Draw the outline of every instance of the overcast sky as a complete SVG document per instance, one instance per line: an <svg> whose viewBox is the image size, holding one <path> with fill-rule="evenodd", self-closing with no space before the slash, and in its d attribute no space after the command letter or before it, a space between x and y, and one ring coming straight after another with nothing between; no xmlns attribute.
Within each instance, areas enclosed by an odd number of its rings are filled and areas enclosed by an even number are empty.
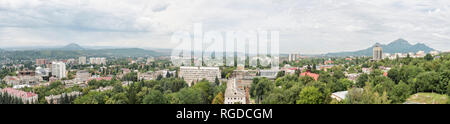
<svg viewBox="0 0 450 124"><path fill-rule="evenodd" d="M366 48L371 46L377 42L386 44L399 38L403 38L414 44L421 42L433 48L443 51L450 51L450 0L444 0L0 0L0 48L23 46L60 46L72 43L77 43L83 46L110 46L151 48L172 48L175 44L169 42L173 32L182 30L191 31L194 23L203 23L203 31L216 30L220 31L235 30L254 30L259 29L280 31L280 48L281 53L296 52L304 54L313 54L343 51L352 51Z"/></svg>

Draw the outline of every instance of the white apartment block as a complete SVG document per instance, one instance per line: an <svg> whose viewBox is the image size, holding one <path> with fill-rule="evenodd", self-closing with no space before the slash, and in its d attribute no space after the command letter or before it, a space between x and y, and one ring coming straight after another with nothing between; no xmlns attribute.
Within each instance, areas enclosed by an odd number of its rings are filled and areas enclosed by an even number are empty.
<svg viewBox="0 0 450 124"><path fill-rule="evenodd" d="M288 61L290 62L299 60L301 58L300 54L294 53L292 53L288 55Z"/></svg>
<svg viewBox="0 0 450 124"><path fill-rule="evenodd" d="M212 83L215 81L216 77L219 78L221 78L221 73L219 67L187 67L183 66L179 68L181 69L180 70L178 74L179 77L184 79L189 86L190 86L194 85L197 82L203 80L201 79L205 79ZM193 84L191 83L195 83Z"/></svg>
<svg viewBox="0 0 450 124"><path fill-rule="evenodd" d="M85 61L87 61L85 56L81 57L79 57L78 64L83 65L84 65L88 63Z"/></svg>
<svg viewBox="0 0 450 124"><path fill-rule="evenodd" d="M91 58L89 59L90 61L89 60L90 64L102 65L101 64L105 65L106 63L106 58L102 58L96 57L98 58Z"/></svg>
<svg viewBox="0 0 450 124"><path fill-rule="evenodd" d="M65 63L61 62L52 62L52 75L59 79L65 78L66 76L66 68Z"/></svg>

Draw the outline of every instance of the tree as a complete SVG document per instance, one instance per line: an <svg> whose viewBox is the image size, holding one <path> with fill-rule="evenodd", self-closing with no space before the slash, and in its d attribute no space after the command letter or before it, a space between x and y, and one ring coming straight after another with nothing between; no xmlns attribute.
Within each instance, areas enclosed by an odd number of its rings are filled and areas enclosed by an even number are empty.
<svg viewBox="0 0 450 124"><path fill-rule="evenodd" d="M257 103L261 103L264 98L268 92L269 93L272 90L274 86L272 82L266 78L261 78L257 84L256 85L254 90L255 94L256 100Z"/></svg>
<svg viewBox="0 0 450 124"><path fill-rule="evenodd" d="M202 93L204 103L212 103L214 93L214 89L211 83L206 80L202 80L202 81L196 83L192 88L194 88L203 92Z"/></svg>
<svg viewBox="0 0 450 124"><path fill-rule="evenodd" d="M285 76L285 72L283 71L279 71L276 76L276 80L277 79L281 77Z"/></svg>
<svg viewBox="0 0 450 124"><path fill-rule="evenodd" d="M296 83L289 87L285 87L291 84L287 84L281 88L275 88L269 93L268 94L262 102L264 104L295 104L298 99L299 99L299 95L301 88L298 82L287 82L290 83Z"/></svg>
<svg viewBox="0 0 450 124"><path fill-rule="evenodd" d="M168 102L163 93L162 93L158 90L151 90L150 93L145 96L143 100L143 104L167 104Z"/></svg>
<svg viewBox="0 0 450 124"><path fill-rule="evenodd" d="M220 82L217 76L215 78L215 82L216 86L219 86L220 84Z"/></svg>
<svg viewBox="0 0 450 124"><path fill-rule="evenodd" d="M388 96L386 92L383 92L382 96L381 94L380 96L378 92L374 92L371 85L365 85L364 89L358 88L353 88L349 90L346 98L343 102L343 103L348 104L388 104L391 102L388 98Z"/></svg>
<svg viewBox="0 0 450 124"><path fill-rule="evenodd" d="M174 93L169 96L170 98L170 104L208 104L206 103L205 103L203 97L204 97L202 91L196 88L187 88L187 87L182 89L178 92Z"/></svg>
<svg viewBox="0 0 450 124"><path fill-rule="evenodd" d="M163 77L161 74L157 76L156 80L158 80L158 81L162 79Z"/></svg>
<svg viewBox="0 0 450 124"><path fill-rule="evenodd" d="M128 104L136 104L137 98L136 100L136 95L138 91L137 92L136 87L134 81L133 83L129 85L127 92Z"/></svg>
<svg viewBox="0 0 450 124"><path fill-rule="evenodd" d="M399 83L395 86L394 87L392 92L392 96L391 94L390 99L391 99L393 103L401 103L405 102L408 97L412 94L412 91L409 85L408 85L402 81L399 82L401 83Z"/></svg>
<svg viewBox="0 0 450 124"><path fill-rule="evenodd" d="M338 70L336 71L334 71L333 77L337 79L340 79L345 78L345 75L342 71Z"/></svg>
<svg viewBox="0 0 450 124"><path fill-rule="evenodd" d="M437 89L439 86L439 74L435 72L425 72L423 73L419 73L421 74L417 75L414 85L417 90L417 92L433 92L438 91Z"/></svg>
<svg viewBox="0 0 450 124"><path fill-rule="evenodd" d="M433 60L433 56L429 53L425 55L427 56L424 57L425 60L429 61Z"/></svg>
<svg viewBox="0 0 450 124"><path fill-rule="evenodd" d="M222 92L219 92L214 99L213 98L212 104L224 104L224 97Z"/></svg>
<svg viewBox="0 0 450 124"><path fill-rule="evenodd" d="M347 79L343 78L341 79L339 79L335 84L333 87L330 88L334 89L331 91L335 92L340 91L345 91L350 88L352 87L353 82Z"/></svg>
<svg viewBox="0 0 450 124"><path fill-rule="evenodd" d="M392 68L392 69L388 71L388 77L392 80L397 84L399 83L401 79L400 76L399 69L395 68Z"/></svg>
<svg viewBox="0 0 450 124"><path fill-rule="evenodd" d="M324 101L322 93L319 90L319 89L312 86L308 86L310 87L306 87L303 89L302 90L299 95L299 100L295 103L300 104L322 104Z"/></svg>
<svg viewBox="0 0 450 124"><path fill-rule="evenodd" d="M88 94L81 97L78 97L74 102L74 104L105 104L104 97L105 99L105 95L104 93L96 92L89 92Z"/></svg>
<svg viewBox="0 0 450 124"><path fill-rule="evenodd" d="M368 82L369 79L368 74L361 74L357 79L356 86L361 88L365 86L366 82Z"/></svg>

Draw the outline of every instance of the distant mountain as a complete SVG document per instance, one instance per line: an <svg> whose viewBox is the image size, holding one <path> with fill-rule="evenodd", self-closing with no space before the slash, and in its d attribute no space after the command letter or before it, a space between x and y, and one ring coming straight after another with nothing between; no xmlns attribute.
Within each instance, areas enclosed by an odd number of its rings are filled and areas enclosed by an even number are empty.
<svg viewBox="0 0 450 124"><path fill-rule="evenodd" d="M63 47L57 49L64 50L86 50L84 48L77 44L73 43L69 44Z"/></svg>
<svg viewBox="0 0 450 124"><path fill-rule="evenodd" d="M325 55L328 56L372 56L373 54L373 50L374 46L379 45L383 48L383 53L392 53L390 54L397 53L406 53L413 52L415 53L419 51L424 51L427 53L431 51L433 51L436 49L431 48L426 45L422 43L418 43L414 45L411 44L407 41L403 39L398 39L386 45L377 43L378 44L373 45L373 46L366 49L357 51L347 52L329 53Z"/></svg>
<svg viewBox="0 0 450 124"><path fill-rule="evenodd" d="M148 57L152 56L153 57L164 56L165 54L160 53L150 50L146 50L138 48L119 48L115 49L96 49L74 50L69 50L51 49L29 50L12 50L0 52L3 56L14 58L27 59L50 58L48 59L57 58L59 59L64 58L76 58L81 56L94 57Z"/></svg>
<svg viewBox="0 0 450 124"><path fill-rule="evenodd" d="M92 54L90 55L101 56L117 56L124 57L133 56L135 57L140 56L138 57L145 56L160 56L164 54L162 54L151 50L147 50L139 48L119 48L115 49L105 49L87 50L83 50L83 52L88 53Z"/></svg>

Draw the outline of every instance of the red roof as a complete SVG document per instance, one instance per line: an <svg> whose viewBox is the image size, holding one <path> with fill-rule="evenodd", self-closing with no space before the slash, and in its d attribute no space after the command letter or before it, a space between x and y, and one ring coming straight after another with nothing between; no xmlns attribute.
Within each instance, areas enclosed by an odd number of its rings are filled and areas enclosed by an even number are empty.
<svg viewBox="0 0 450 124"><path fill-rule="evenodd" d="M6 88L1 90L0 91L1 92L5 92L14 96L24 98L28 98L36 96L37 94L29 92L26 92L18 90L11 88Z"/></svg>
<svg viewBox="0 0 450 124"><path fill-rule="evenodd" d="M306 75L310 77L315 78L313 79L317 81L319 76L321 75L313 73L308 72L304 72L299 75L301 76L305 76Z"/></svg>
<svg viewBox="0 0 450 124"><path fill-rule="evenodd" d="M388 76L388 72L384 72L383 74L386 78Z"/></svg>

